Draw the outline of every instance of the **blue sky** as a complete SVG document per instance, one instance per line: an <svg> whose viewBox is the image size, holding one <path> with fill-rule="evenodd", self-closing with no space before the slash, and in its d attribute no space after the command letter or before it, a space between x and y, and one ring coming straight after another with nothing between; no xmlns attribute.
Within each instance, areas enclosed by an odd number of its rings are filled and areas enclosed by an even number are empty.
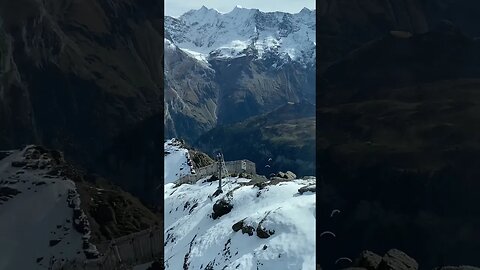
<svg viewBox="0 0 480 270"><path fill-rule="evenodd" d="M177 17L186 12L192 9L198 9L203 5L209 8L216 8L219 12L224 13L231 11L237 4L245 8L256 8L262 11L282 11L292 13L297 13L304 7L311 9L315 9L315 0L165 0L165 15Z"/></svg>

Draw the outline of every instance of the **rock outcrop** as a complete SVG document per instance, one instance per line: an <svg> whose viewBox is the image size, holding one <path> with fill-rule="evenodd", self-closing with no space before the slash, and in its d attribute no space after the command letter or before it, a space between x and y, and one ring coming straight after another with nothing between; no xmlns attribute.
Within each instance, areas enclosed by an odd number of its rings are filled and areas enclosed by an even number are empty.
<svg viewBox="0 0 480 270"><path fill-rule="evenodd" d="M402 251L396 249L392 249L387 252L383 257L376 270L418 270L418 263L414 259L410 257Z"/></svg>
<svg viewBox="0 0 480 270"><path fill-rule="evenodd" d="M224 215L229 213L233 208L233 205L232 205L230 200L225 198L223 198L219 200L213 205L213 211L212 218L215 219L216 219Z"/></svg>
<svg viewBox="0 0 480 270"><path fill-rule="evenodd" d="M415 270L419 269L419 265L416 260L412 258L403 252L397 249L390 249L383 257L370 251L363 251L354 261L350 267L342 269L345 270ZM476 270L480 269L480 268L471 266L444 266L435 268L432 270Z"/></svg>
<svg viewBox="0 0 480 270"><path fill-rule="evenodd" d="M95 0L87 1L64 0L52 2L24 0L14 2L3 0L0 5L0 149L13 149L25 144L39 144L64 151L69 158L97 172L100 155L122 134L157 114L163 113L163 16L163 2L138 0L109 2ZM124 150L134 141L132 137L130 143L121 146Z"/></svg>
<svg viewBox="0 0 480 270"><path fill-rule="evenodd" d="M367 270L376 270L378 266L382 260L382 257L370 251L366 250L367 251L363 251L355 261L354 264L355 266L363 268Z"/></svg>
<svg viewBox="0 0 480 270"><path fill-rule="evenodd" d="M302 187L299 189L298 190L299 193L302 194L306 192L316 192L316 184L311 184L313 185L309 185Z"/></svg>

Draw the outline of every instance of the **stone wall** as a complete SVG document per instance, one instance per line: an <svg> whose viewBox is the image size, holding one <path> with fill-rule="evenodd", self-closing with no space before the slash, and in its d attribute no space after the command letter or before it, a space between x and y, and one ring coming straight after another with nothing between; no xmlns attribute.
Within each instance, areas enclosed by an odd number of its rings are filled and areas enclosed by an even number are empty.
<svg viewBox="0 0 480 270"><path fill-rule="evenodd" d="M256 165L252 161L246 160L238 160L234 161L229 161L225 162L225 165L229 174L236 174L245 173L253 175L256 175ZM176 181L176 184L194 183L202 178L215 174L217 174L218 169L218 165L219 164L215 163L201 168L196 169L196 173L191 175L187 175L180 178Z"/></svg>

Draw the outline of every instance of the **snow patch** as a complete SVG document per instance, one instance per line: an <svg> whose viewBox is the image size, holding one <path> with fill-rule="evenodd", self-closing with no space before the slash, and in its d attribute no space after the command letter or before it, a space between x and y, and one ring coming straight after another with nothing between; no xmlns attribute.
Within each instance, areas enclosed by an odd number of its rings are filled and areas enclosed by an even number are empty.
<svg viewBox="0 0 480 270"><path fill-rule="evenodd" d="M52 167L49 158L43 155L39 157L30 159L25 157L35 151L33 146L28 146L20 151L13 151L6 157L0 160L0 190L8 191L12 194L12 190L16 190L16 195L2 197L0 193L0 221L0 238L2 242L0 246L0 269L46 269L52 265L58 266L72 260L85 260L85 254L82 246L87 235L79 233L74 227L73 208L79 208L80 200L75 191L75 183L69 179L48 173Z"/></svg>
<svg viewBox="0 0 480 270"><path fill-rule="evenodd" d="M171 183L177 180L181 177L190 174L194 172L191 163L189 156L188 150L183 147L181 143L178 139L169 139L164 142L164 152L165 150L164 159L164 179L165 183Z"/></svg>
<svg viewBox="0 0 480 270"><path fill-rule="evenodd" d="M210 197L217 189L218 182L207 182L203 179L192 185L185 184L178 187L171 183L165 185L165 263L166 269L181 269L186 261L190 269L200 269L209 265L215 269L264 269L315 269L315 193L300 195L297 190L303 186L315 183L315 179L288 181L260 189L251 185L240 185L250 180L239 178L225 178L224 193L215 198ZM233 207L230 213L224 215L214 220L211 216L213 205L230 191L232 196L231 203ZM254 228L253 235L244 234L241 230L236 232L232 229L232 225L242 220L250 226ZM267 230L275 232L267 238L259 238L256 231L260 225Z"/></svg>

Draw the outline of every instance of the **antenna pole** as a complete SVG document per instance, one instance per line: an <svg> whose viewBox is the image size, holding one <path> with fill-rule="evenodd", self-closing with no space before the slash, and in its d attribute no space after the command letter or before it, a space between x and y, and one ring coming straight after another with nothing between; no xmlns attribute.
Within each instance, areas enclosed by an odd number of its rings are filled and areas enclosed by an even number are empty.
<svg viewBox="0 0 480 270"><path fill-rule="evenodd" d="M222 172L223 168L222 167L223 164L222 159L222 155L220 151L217 155L218 173L219 182L218 191L221 192L222 192Z"/></svg>

